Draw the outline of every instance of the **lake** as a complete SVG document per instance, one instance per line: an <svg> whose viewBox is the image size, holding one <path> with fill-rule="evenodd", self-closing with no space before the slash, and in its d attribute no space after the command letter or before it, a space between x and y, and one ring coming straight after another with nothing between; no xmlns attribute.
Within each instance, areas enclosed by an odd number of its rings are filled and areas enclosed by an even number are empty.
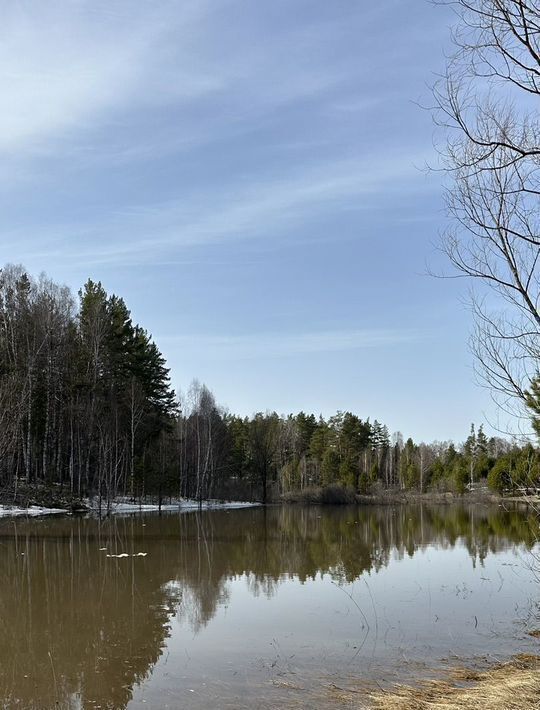
<svg viewBox="0 0 540 710"><path fill-rule="evenodd" d="M540 587L535 570L534 514L530 511L478 506L276 507L142 515L106 519L82 518L4 519L0 521L0 691L6 708L223 708L330 707L336 701L331 689L353 687L361 690L426 677L456 663L480 664L505 659L517 652L540 652L540 643L526 633L539 626Z"/></svg>

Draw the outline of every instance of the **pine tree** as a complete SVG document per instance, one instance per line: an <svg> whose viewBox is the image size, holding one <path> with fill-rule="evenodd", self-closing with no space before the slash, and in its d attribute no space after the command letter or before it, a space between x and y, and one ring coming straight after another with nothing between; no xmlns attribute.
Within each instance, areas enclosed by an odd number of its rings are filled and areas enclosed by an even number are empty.
<svg viewBox="0 0 540 710"><path fill-rule="evenodd" d="M540 372L538 372L532 380L530 384L530 388L525 392L526 400L526 404L531 413L532 427L538 439L540 440Z"/></svg>

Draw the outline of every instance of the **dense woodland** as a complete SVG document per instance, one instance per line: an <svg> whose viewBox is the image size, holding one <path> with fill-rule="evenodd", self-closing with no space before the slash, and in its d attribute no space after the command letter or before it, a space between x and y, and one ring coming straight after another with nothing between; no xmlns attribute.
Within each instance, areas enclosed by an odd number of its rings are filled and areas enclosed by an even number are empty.
<svg viewBox="0 0 540 710"><path fill-rule="evenodd" d="M416 443L388 430L385 424L342 411L327 419L310 414L280 416L274 412L258 413L248 419L236 416L219 407L208 388L194 381L186 396L175 396L164 358L147 331L133 322L123 298L107 294L102 285L88 280L75 299L70 291L43 276L33 280L22 267L6 266L0 273L0 481L5 498L22 490L43 487L77 498L94 495L108 501L120 495L136 499L148 496L181 496L202 500L214 497L263 499L319 487L362 493L385 489L450 490L460 493L487 481L497 491L537 486L540 475L540 457L530 444L518 446L500 438L487 438L481 427L472 429L464 444L457 446L450 442Z"/></svg>

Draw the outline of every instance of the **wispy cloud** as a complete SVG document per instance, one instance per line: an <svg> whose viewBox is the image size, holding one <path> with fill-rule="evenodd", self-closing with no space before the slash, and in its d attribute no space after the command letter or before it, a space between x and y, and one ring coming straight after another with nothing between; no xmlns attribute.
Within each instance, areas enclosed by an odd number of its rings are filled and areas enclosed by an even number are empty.
<svg viewBox="0 0 540 710"><path fill-rule="evenodd" d="M209 72L188 71L177 66L174 72L175 81L166 85L163 71L159 73L159 65L166 61L171 45L189 32L206 15L208 2L164 2L160 4L115 2L36 2L23 0L3 8L0 36L0 80L3 110L0 114L0 154L40 157L69 144L74 139L82 140L99 125L114 127L114 113L123 109L172 99L190 100L222 88L220 81Z"/></svg>
<svg viewBox="0 0 540 710"><path fill-rule="evenodd" d="M161 346L178 348L183 355L208 360L231 360L277 358L322 353L340 352L366 349L391 347L413 343L428 337L426 333L414 330L367 329L365 330L344 330L297 333L261 333L231 336L200 334L176 336L157 336L156 340Z"/></svg>
<svg viewBox="0 0 540 710"><path fill-rule="evenodd" d="M60 225L41 232L40 239L43 251L31 246L26 257L33 259L48 255L65 262L82 260L90 264L131 264L159 262L165 254L182 248L229 241L270 237L275 244L279 238L292 239L296 228L312 223L326 213L350 209L361 210L376 206L382 190L386 200L393 190L403 195L432 189L415 167L411 155L380 157L374 164L360 161L344 161L302 169L295 174L269 179L260 178L247 186L244 179L232 185L188 193L184 198L163 203L126 207L111 214L107 221L95 222L91 225ZM24 235L17 234L19 245L24 244Z"/></svg>
<svg viewBox="0 0 540 710"><path fill-rule="evenodd" d="M163 145L147 132L140 141L137 110L185 109L177 115L176 133L170 131L167 139L173 149L183 149L192 142L214 139L219 133L237 130L240 122L249 123L257 116L326 91L349 77L350 71L321 57L321 39L328 27L313 25L268 31L263 41L250 37L249 21L238 31L230 26L225 33L220 22L227 19L227 11L238 12L243 4L226 0L167 0L155 4L104 0L71 2L22 0L4 8L0 33L0 80L3 110L0 114L0 154L18 158L41 157L78 151L78 160L102 154L110 159L146 159ZM219 103L220 111L212 110L209 96ZM99 130L106 132L96 141L91 138ZM123 139L118 129L129 127ZM288 64L294 66L294 71L284 71Z"/></svg>
<svg viewBox="0 0 540 710"><path fill-rule="evenodd" d="M368 66L334 50L336 36L351 40L350 17L310 15L304 22L277 22L273 13L256 11L242 0L165 0L156 4L105 0L43 3L22 0L7 10L0 31L0 82L5 110L0 113L0 186L14 185L32 173L42 190L49 184L52 194L65 193L65 201L55 213L46 209L45 219L34 206L34 218L3 225L3 239L8 249L12 243L18 259L30 262L52 258L66 265L81 261L95 265L158 263L187 247L264 237L277 241L292 238L296 229L332 212L378 206L381 196L399 188L403 193L426 188L414 166L422 162L418 155L386 145L356 150L358 158L339 159L339 154L351 154L347 146L331 151L335 135L325 130L329 112L358 116L380 103L385 91L368 92L335 91L371 74ZM237 155L225 154L232 167L225 180L191 184L189 170L172 170L169 157L182 151L192 164L220 162L200 148L210 141L222 144L256 128L270 132L256 141L258 151L268 138L268 153L246 166L236 166ZM305 118L321 113L311 135L299 130L274 133L267 125L287 105L302 106ZM111 204L72 210L72 205L84 205L89 193L103 195L111 184L120 195ZM155 186L163 179L165 200L144 194L145 165L156 166ZM138 187L131 196L119 184L133 168L138 172ZM366 8L361 12L363 26L369 27L381 12ZM72 184L89 181L89 192L70 194ZM168 161L165 178L160 178L160 162ZM278 13L286 13L289 4L280 1ZM249 140L238 155L249 153ZM320 104L303 104L317 98Z"/></svg>

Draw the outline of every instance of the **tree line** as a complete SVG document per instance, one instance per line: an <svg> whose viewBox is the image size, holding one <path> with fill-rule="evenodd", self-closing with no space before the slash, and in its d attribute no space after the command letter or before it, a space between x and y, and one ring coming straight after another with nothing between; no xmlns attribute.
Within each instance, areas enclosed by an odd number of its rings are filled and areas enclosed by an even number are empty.
<svg viewBox="0 0 540 710"><path fill-rule="evenodd" d="M423 444L390 432L384 424L342 411L327 419L303 412L283 417L272 411L241 418L218 406L209 388L194 381L185 397L174 394L165 360L148 331L134 322L123 298L107 293L101 284L88 280L76 296L43 275L34 280L22 267L9 265L0 271L0 484L8 495L42 486L76 498L95 495L108 502L116 497L179 496L197 499L247 497L260 499L318 487L335 488L365 494L376 488L429 490L449 489L461 492L486 479L497 490L537 484L540 466L537 453L531 446L513 446L504 439L486 437L481 427L458 448L450 442Z"/></svg>

